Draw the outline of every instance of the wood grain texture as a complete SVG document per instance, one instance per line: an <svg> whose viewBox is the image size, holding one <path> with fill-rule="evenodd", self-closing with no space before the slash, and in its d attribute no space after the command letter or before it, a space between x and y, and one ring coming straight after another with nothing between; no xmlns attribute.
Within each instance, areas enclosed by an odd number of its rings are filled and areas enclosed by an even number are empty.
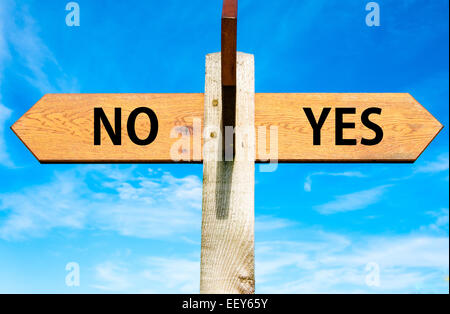
<svg viewBox="0 0 450 314"><path fill-rule="evenodd" d="M278 156L274 155L269 157L285 162L414 162L442 128L441 124L409 94L255 94L255 124L257 128L274 126L278 127ZM94 162L117 163L171 163L170 150L172 146L179 138L170 138L170 131L175 127L185 126L193 133L193 119L197 118L203 121L204 94L49 94L44 97L13 125L12 129L24 143L42 163L90 163ZM361 124L361 112L370 107L378 107L382 109L382 115L373 115L371 119L382 127L384 134L383 142L375 146L336 146L335 141L335 115L333 110L338 107L356 107L356 115L345 115L345 122L355 122L356 126L354 130L344 130L344 137L357 139L359 144L362 137L372 138L375 133ZM159 133L154 143L144 147L137 146L127 138L126 119L131 110L141 106L147 106L156 112L159 122ZM114 146L102 131L102 146L93 146L93 112L95 107L102 107L112 120L115 106L122 108L123 146ZM324 107L333 108L323 127L320 146L313 146L313 131L303 111L303 107L310 107L317 118ZM146 118L137 120L137 133L144 136L149 129L149 122ZM257 144L256 162L265 162L267 157L260 152ZM267 144L266 154L269 153L269 132L266 132ZM201 156L194 161L192 157L190 162L202 162ZM188 154L193 157L193 150Z"/></svg>
<svg viewBox="0 0 450 314"><path fill-rule="evenodd" d="M439 132L443 126L409 94L380 93L371 94L343 93L341 94L256 94L255 98L256 106L256 126L274 126L278 127L278 156L279 162L414 162ZM358 144L354 146L337 146L335 140L335 108L349 108L356 108L356 115L345 115L344 122L355 122L355 129L345 129L344 138L356 139ZM374 135L373 131L362 124L361 119L361 112L372 107L377 107L383 109L381 115L374 115L369 118L383 129L384 135L382 142L374 146L367 146L361 145L361 138L373 139ZM332 109L322 129L320 146L313 146L313 131L303 111L304 107L311 107L317 120L323 108L328 107Z"/></svg>
<svg viewBox="0 0 450 314"><path fill-rule="evenodd" d="M11 127L12 129L41 163L163 163L172 162L170 152L172 145L177 142L178 138L171 138L171 131L178 127L187 127L193 136L193 122L195 118L203 121L203 94L47 94ZM156 140L148 146L138 146L131 141L127 134L127 120L130 113L138 107L150 107L156 114L159 121L159 130ZM94 145L94 111L96 107L102 107L114 127L114 108L122 108L122 145L115 147L102 127L102 143L99 147ZM144 116L138 118L136 122L136 133L143 138L147 136L150 129L150 120ZM194 161L193 144L191 140L190 160ZM201 162L201 157L195 162Z"/></svg>
<svg viewBox="0 0 450 314"><path fill-rule="evenodd" d="M204 168L203 190L201 271L201 293L212 294L224 293L229 294L253 294L255 285L254 272L254 164L255 141L254 134L249 130L254 130L254 59L253 55L238 53L237 74L236 154L233 162L220 161L222 154L222 139L220 134L221 122L221 101L217 107L212 105L214 101L221 98L220 61L220 53L207 55L206 60L205 124Z"/></svg>

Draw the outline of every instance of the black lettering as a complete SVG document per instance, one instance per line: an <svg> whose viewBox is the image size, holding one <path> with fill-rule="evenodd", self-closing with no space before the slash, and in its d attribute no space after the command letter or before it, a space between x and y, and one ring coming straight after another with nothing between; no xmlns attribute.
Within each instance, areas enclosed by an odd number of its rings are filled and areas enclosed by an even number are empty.
<svg viewBox="0 0 450 314"><path fill-rule="evenodd" d="M355 127L355 123L344 123L343 118L345 114L355 114L356 112L356 108L336 108L336 123L335 127L336 145L348 145L350 146L357 145L357 140L355 139L344 139L343 136L343 131L345 128L350 129L354 129Z"/></svg>
<svg viewBox="0 0 450 314"><path fill-rule="evenodd" d="M362 115L361 118L363 125L372 130L375 132L375 137L372 139L368 139L362 138L361 140L361 144L364 145L369 146L373 146L379 144L383 139L384 134L382 128L378 125L369 120L369 116L372 114L376 114L381 115L382 109L380 108L373 107L365 110Z"/></svg>
<svg viewBox="0 0 450 314"><path fill-rule="evenodd" d="M321 129L323 126L331 110L331 108L324 108L319 119L319 122L317 122L311 108L303 108L304 111L312 128L313 128L313 144L316 146L321 144Z"/></svg>
<svg viewBox="0 0 450 314"><path fill-rule="evenodd" d="M140 107L132 111L128 119L127 126L128 135L132 142L138 145L143 146L151 144L155 140L157 136L158 130L158 120L156 115L152 109L144 107ZM139 139L136 134L135 125L137 117L141 113L145 114L149 117L150 121L150 129L148 137L145 139Z"/></svg>
<svg viewBox="0 0 450 314"><path fill-rule="evenodd" d="M105 113L102 108L94 108L94 145L101 145L101 122L102 122L111 140L114 145L121 145L121 108L115 108L115 128L113 129Z"/></svg>

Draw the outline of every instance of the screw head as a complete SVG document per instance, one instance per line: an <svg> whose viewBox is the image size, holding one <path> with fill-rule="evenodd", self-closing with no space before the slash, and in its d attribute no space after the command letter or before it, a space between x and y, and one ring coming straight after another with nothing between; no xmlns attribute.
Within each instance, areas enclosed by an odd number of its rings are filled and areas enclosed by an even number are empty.
<svg viewBox="0 0 450 314"><path fill-rule="evenodd" d="M212 104L214 107L218 106L219 102L217 99L214 99L212 103Z"/></svg>

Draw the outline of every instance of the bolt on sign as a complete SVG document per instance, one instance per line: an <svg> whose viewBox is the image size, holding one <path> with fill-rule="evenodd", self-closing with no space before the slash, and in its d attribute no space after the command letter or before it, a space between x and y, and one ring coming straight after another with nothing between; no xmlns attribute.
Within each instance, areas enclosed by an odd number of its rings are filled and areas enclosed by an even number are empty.
<svg viewBox="0 0 450 314"><path fill-rule="evenodd" d="M408 93L347 93L343 94L331 93L262 94L254 92L254 56L236 52L237 24L237 0L225 0L223 4L222 25L222 52L206 56L205 94L46 94L11 127L14 132L41 163L204 163L201 271L201 293L254 293L254 164L275 161L285 163L326 162L370 163L383 162L413 163L443 127L432 115Z"/></svg>

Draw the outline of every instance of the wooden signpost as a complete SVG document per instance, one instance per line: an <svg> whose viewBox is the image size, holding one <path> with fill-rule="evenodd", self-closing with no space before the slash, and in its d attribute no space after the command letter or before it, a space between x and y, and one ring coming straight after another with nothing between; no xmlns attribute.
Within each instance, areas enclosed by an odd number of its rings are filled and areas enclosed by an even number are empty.
<svg viewBox="0 0 450 314"><path fill-rule="evenodd" d="M325 162L414 162L442 128L441 124L409 94L254 94L254 56L236 52L237 19L237 0L224 0L222 21L222 53L206 55L205 94L47 94L11 127L14 132L41 163L204 163L204 171L201 271L201 293L254 293L254 163L274 161L286 163ZM271 130L275 132L276 150L267 149L272 139Z"/></svg>

